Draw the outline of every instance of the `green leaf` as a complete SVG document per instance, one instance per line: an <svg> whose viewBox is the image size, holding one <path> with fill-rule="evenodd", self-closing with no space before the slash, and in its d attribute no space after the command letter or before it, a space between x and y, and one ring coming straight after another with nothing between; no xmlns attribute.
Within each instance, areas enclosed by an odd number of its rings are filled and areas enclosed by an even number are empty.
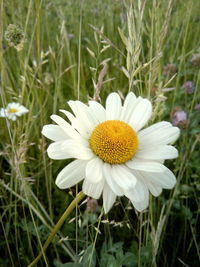
<svg viewBox="0 0 200 267"><path fill-rule="evenodd" d="M54 266L57 267L86 267L81 263L76 263L72 262L64 263L64 264L58 261L59 260L54 260Z"/></svg>
<svg viewBox="0 0 200 267"><path fill-rule="evenodd" d="M94 247L93 249L93 244L91 244L86 250L83 257L83 262L82 260L84 267L95 267L96 265L96 252Z"/></svg>

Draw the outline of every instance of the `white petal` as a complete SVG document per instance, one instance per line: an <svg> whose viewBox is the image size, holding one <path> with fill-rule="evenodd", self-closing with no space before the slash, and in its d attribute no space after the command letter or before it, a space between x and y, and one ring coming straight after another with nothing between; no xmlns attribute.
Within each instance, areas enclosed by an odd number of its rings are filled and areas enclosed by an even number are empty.
<svg viewBox="0 0 200 267"><path fill-rule="evenodd" d="M13 108L18 109L20 105L19 103L12 102L8 104L7 107L7 108L11 109L9 108Z"/></svg>
<svg viewBox="0 0 200 267"><path fill-rule="evenodd" d="M133 128L135 131L139 131L148 121L150 118L152 114L152 106L151 102L147 99L142 99L142 100L138 102L133 111L131 117L129 121L129 123Z"/></svg>
<svg viewBox="0 0 200 267"><path fill-rule="evenodd" d="M6 110L3 108L1 108L0 111L0 117L6 117Z"/></svg>
<svg viewBox="0 0 200 267"><path fill-rule="evenodd" d="M132 191L132 195L126 197L130 198L131 201L136 210L141 211L147 208L148 207L149 199L149 192L146 184L144 183L143 178L140 173L141 172L135 171L134 170L134 174L137 178L137 182L135 187Z"/></svg>
<svg viewBox="0 0 200 267"><path fill-rule="evenodd" d="M103 177L103 169L102 171L103 165L103 161L97 157L95 157L87 163L86 170L86 178L88 181L89 182L93 183L97 183L101 181Z"/></svg>
<svg viewBox="0 0 200 267"><path fill-rule="evenodd" d="M17 118L16 115L13 114L11 117L11 120L16 121Z"/></svg>
<svg viewBox="0 0 200 267"><path fill-rule="evenodd" d="M61 149L61 150L66 151L67 151L70 157L71 158L75 158L84 160L88 160L94 157L94 155L89 147L86 146L85 143L70 139L71 140L68 140L64 141L63 145Z"/></svg>
<svg viewBox="0 0 200 267"><path fill-rule="evenodd" d="M143 200L139 202L131 201L134 207L137 211L141 212L147 208L149 203L149 198L147 198L143 199Z"/></svg>
<svg viewBox="0 0 200 267"><path fill-rule="evenodd" d="M156 183L152 182L149 178L148 180L148 177L143 175L142 172L139 172L140 178L142 178L143 182L145 183L152 195L156 197L161 194L162 190L162 187Z"/></svg>
<svg viewBox="0 0 200 267"><path fill-rule="evenodd" d="M100 196L103 190L105 180L103 178L100 182L96 183L92 183L86 179L85 179L83 183L83 192L87 195L95 199L98 199Z"/></svg>
<svg viewBox="0 0 200 267"><path fill-rule="evenodd" d="M176 182L176 178L174 174L167 168L164 169L166 170L162 173L155 173L145 172L143 171L141 172L145 178L147 181L147 179L152 182L156 184L157 184L163 188L168 189L169 189L173 188Z"/></svg>
<svg viewBox="0 0 200 267"><path fill-rule="evenodd" d="M15 113L19 116L21 116L23 114L27 113L29 110L23 106L21 106L17 109L19 110Z"/></svg>
<svg viewBox="0 0 200 267"><path fill-rule="evenodd" d="M61 159L66 159L71 158L71 157L68 152L68 151L63 150L60 148L62 148L65 141L59 141L55 142L49 145L48 149L47 150L48 156L52 159L58 160Z"/></svg>
<svg viewBox="0 0 200 267"><path fill-rule="evenodd" d="M103 106L97 102L95 101L89 101L89 106L92 113L94 113L94 114L98 121L100 123L104 121L105 121L106 117L106 112Z"/></svg>
<svg viewBox="0 0 200 267"><path fill-rule="evenodd" d="M70 137L59 127L61 126L50 124L43 126L42 133L43 135L51 140L55 141L59 141L68 139Z"/></svg>
<svg viewBox="0 0 200 267"><path fill-rule="evenodd" d="M149 146L143 147L144 148L138 150L135 155L136 158L140 158L154 160L166 159L170 159L177 158L178 157L178 153L177 149L172 146L168 145L160 145L156 146L152 145L153 146ZM142 147L142 144L141 145Z"/></svg>
<svg viewBox="0 0 200 267"><path fill-rule="evenodd" d="M85 146L81 143L72 139L68 139L70 140L62 141L58 141L51 144L49 146L47 150L49 157L53 159L62 159L75 158L84 160L88 160L92 158L94 156L92 152L89 148Z"/></svg>
<svg viewBox="0 0 200 267"><path fill-rule="evenodd" d="M61 189L63 189L68 188L73 186L82 180L85 176L85 167L88 161L76 160L64 167L62 170L58 175L55 182L57 186Z"/></svg>
<svg viewBox="0 0 200 267"><path fill-rule="evenodd" d="M111 189L116 195L121 196L123 195L123 193L122 189L121 189L113 178L112 175L112 168L110 164L104 163L103 166L103 175L105 178L107 183Z"/></svg>
<svg viewBox="0 0 200 267"><path fill-rule="evenodd" d="M88 130L86 124L84 124L84 121L77 118L71 113L65 110L59 110L65 114L71 123L72 127L78 131L84 139L85 137L87 140L89 135Z"/></svg>
<svg viewBox="0 0 200 267"><path fill-rule="evenodd" d="M152 183L149 181L147 182L146 183L146 184L148 188L152 195L156 197L160 195L162 191L162 189L159 185Z"/></svg>
<svg viewBox="0 0 200 267"><path fill-rule="evenodd" d="M72 124L74 123L72 122L76 119L74 115L71 113L65 110L61 109L59 111L63 113L64 113L71 123Z"/></svg>
<svg viewBox="0 0 200 267"><path fill-rule="evenodd" d="M171 124L171 123L163 121L152 125L149 127L145 129L140 131L138 134L139 141L142 145L144 148L144 146L159 145L164 145L172 143L176 141L180 134L180 129L177 127L173 127Z"/></svg>
<svg viewBox="0 0 200 267"><path fill-rule="evenodd" d="M115 194L110 188L107 184L106 181L104 186L103 193L103 205L105 214L109 212L113 205L116 199L116 195Z"/></svg>
<svg viewBox="0 0 200 267"><path fill-rule="evenodd" d="M137 99L134 93L132 92L130 92L126 97L124 103L123 108L122 106L122 111L120 116L120 120L121 120L128 123L134 109L137 101L135 100Z"/></svg>
<svg viewBox="0 0 200 267"><path fill-rule="evenodd" d="M56 115L51 115L51 119L57 123L67 135L74 139L79 139L80 137L80 136L76 130L74 130L74 128L62 118L60 116Z"/></svg>
<svg viewBox="0 0 200 267"><path fill-rule="evenodd" d="M131 200L131 201L138 202L143 201L146 197L146 193L148 196L148 191L145 184L136 176L137 178L137 182L135 186L136 187L131 188L128 190L124 190L125 196Z"/></svg>
<svg viewBox="0 0 200 267"><path fill-rule="evenodd" d="M133 158L133 159L127 162L126 163L127 166L132 169L137 170L141 170L151 172L164 172L166 168L165 166L160 163L153 161L142 159Z"/></svg>
<svg viewBox="0 0 200 267"><path fill-rule="evenodd" d="M87 131L88 136L97 124L98 122L96 118L93 115L90 110L88 106L83 103L79 101L69 101L68 103L71 108L73 111L77 119L78 120L84 122L84 124L87 130Z"/></svg>
<svg viewBox="0 0 200 267"><path fill-rule="evenodd" d="M121 102L121 100L118 94L116 93L113 93L109 94L109 95L106 100L106 119L108 120L112 120L119 119L120 117L122 107Z"/></svg>
<svg viewBox="0 0 200 267"><path fill-rule="evenodd" d="M123 165L116 164L111 167L111 174L113 178L113 179L118 185L123 190L127 190L134 187L137 181L134 175L130 172L126 166L121 166Z"/></svg>

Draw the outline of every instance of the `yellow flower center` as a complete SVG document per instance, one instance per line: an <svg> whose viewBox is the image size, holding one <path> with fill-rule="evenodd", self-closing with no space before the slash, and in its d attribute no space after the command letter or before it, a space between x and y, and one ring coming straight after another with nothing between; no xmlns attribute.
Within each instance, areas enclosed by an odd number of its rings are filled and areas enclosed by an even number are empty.
<svg viewBox="0 0 200 267"><path fill-rule="evenodd" d="M17 112L17 109L13 108L10 108L8 111L8 113L13 113Z"/></svg>
<svg viewBox="0 0 200 267"><path fill-rule="evenodd" d="M96 126L96 127L91 134L89 141L90 146L94 153L104 161L111 164L120 164L125 162L131 159L137 150L138 146L138 138L135 131L126 123L122 121L116 120L108 120L104 122Z"/></svg>

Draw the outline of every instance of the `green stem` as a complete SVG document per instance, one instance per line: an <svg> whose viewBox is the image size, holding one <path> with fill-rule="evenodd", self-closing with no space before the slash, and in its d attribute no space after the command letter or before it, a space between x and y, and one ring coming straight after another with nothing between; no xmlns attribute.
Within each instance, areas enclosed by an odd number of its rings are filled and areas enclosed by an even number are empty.
<svg viewBox="0 0 200 267"><path fill-rule="evenodd" d="M42 256L44 256L44 253L53 239L56 234L59 230L66 219L70 214L79 202L84 198L85 194L83 192L79 192L76 197L71 203L63 214L62 216L57 223L54 228L53 228L51 233L46 241L43 246L41 251L38 255L28 266L28 267L32 267L33 266L39 261Z"/></svg>

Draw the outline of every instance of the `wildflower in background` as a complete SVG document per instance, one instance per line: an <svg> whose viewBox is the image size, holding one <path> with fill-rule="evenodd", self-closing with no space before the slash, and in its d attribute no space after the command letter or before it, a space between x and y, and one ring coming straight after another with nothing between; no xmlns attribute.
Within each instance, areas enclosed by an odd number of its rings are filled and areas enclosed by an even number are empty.
<svg viewBox="0 0 200 267"><path fill-rule="evenodd" d="M121 21L122 23L126 23L128 18L127 17L127 13L125 12L121 12L120 15Z"/></svg>
<svg viewBox="0 0 200 267"><path fill-rule="evenodd" d="M157 96L155 100L155 102L158 102L156 103L161 102L165 102L167 99L167 97L162 94L161 94L157 95Z"/></svg>
<svg viewBox="0 0 200 267"><path fill-rule="evenodd" d="M72 33L68 33L67 36L69 40L73 39L74 38L74 34Z"/></svg>
<svg viewBox="0 0 200 267"><path fill-rule="evenodd" d="M200 53L196 54L194 54L191 59L191 62L194 67L200 67Z"/></svg>
<svg viewBox="0 0 200 267"><path fill-rule="evenodd" d="M28 109L18 103L12 102L13 103L9 103L6 108L1 108L0 111L0 117L6 117L11 120L15 121L17 118L18 117L19 117L24 114L28 112Z"/></svg>
<svg viewBox="0 0 200 267"><path fill-rule="evenodd" d="M17 25L11 24L9 24L5 32L5 38L9 45L14 47L19 51L23 49L25 40L24 33L21 28Z"/></svg>
<svg viewBox="0 0 200 267"><path fill-rule="evenodd" d="M44 78L44 82L46 85L50 85L54 82L53 75L52 77L51 73L46 72L43 74Z"/></svg>
<svg viewBox="0 0 200 267"><path fill-rule="evenodd" d="M96 199L90 198L87 200L87 209L88 211L93 213L97 212L98 207L98 203Z"/></svg>
<svg viewBox="0 0 200 267"><path fill-rule="evenodd" d="M100 14L100 9L98 8L93 8L91 11L92 15L96 16L97 18Z"/></svg>
<svg viewBox="0 0 200 267"><path fill-rule="evenodd" d="M200 103L198 103L197 105L196 103L195 110L196 110L200 112Z"/></svg>
<svg viewBox="0 0 200 267"><path fill-rule="evenodd" d="M181 107L177 107L173 110L172 115L172 123L174 126L178 126L182 128L185 128L187 125L187 113L180 108Z"/></svg>
<svg viewBox="0 0 200 267"><path fill-rule="evenodd" d="M177 69L175 64L168 64L166 65L165 65L163 70L163 74L168 77L171 77L176 73Z"/></svg>
<svg viewBox="0 0 200 267"><path fill-rule="evenodd" d="M184 91L188 94L192 94L194 91L194 87L195 89L193 82L191 81L187 81L183 84L182 88L186 90Z"/></svg>
<svg viewBox="0 0 200 267"><path fill-rule="evenodd" d="M58 115L52 115L51 118L57 125L50 124L44 126L42 131L43 135L55 142L48 146L47 152L50 158L55 159L65 159L74 158L75 160L66 166L58 175L56 179L56 185L61 189L68 188L83 180L83 193L97 200L103 193L103 203L105 214L109 211L113 205L117 196L125 196L130 199L136 210L141 211L147 208L149 200L149 191L155 196L160 195L162 188L171 189L175 185L176 179L174 175L168 168L163 165L165 159L170 159L178 157L178 151L171 144L178 138L180 130L176 127L173 127L171 123L164 121L156 123L142 130L152 116L152 105L149 100L141 97L137 97L131 92L126 96L123 106L120 97L117 93L112 93L107 97L105 110L102 105L95 101L89 101L89 106L79 101L69 101L68 103L75 115L65 110L61 110L68 118L71 124L66 121Z"/></svg>
<svg viewBox="0 0 200 267"><path fill-rule="evenodd" d="M4 42L2 42L2 49L6 49L6 46Z"/></svg>

